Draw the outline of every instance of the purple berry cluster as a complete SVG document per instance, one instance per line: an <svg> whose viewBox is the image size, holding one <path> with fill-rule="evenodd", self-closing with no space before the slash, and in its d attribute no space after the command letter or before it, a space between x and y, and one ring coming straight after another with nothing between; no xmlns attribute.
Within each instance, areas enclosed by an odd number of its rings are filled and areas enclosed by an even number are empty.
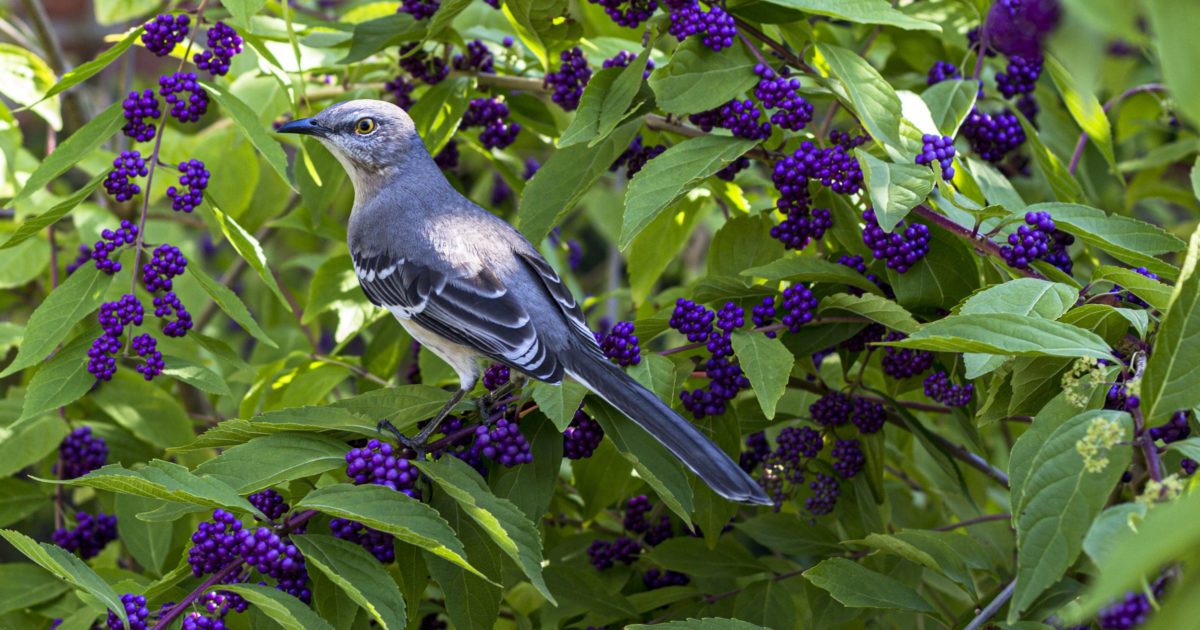
<svg viewBox="0 0 1200 630"><path fill-rule="evenodd" d="M690 577L685 574L669 570L665 571L661 571L658 569L649 569L643 576L643 584L647 590L652 590L669 586L687 586L690 582Z"/></svg>
<svg viewBox="0 0 1200 630"><path fill-rule="evenodd" d="M834 462L833 466L838 475L844 479L853 478L865 465L865 458L860 446L859 440L855 439L848 440L837 440L831 452Z"/></svg>
<svg viewBox="0 0 1200 630"><path fill-rule="evenodd" d="M419 471L408 459L398 456L392 444L372 438L364 447L351 449L346 456L347 467L346 474L357 485L367 484L382 485L416 498L420 495L414 487L419 477Z"/></svg>
<svg viewBox="0 0 1200 630"><path fill-rule="evenodd" d="M217 508L213 513L213 520L201 522L191 537L192 545L188 553L188 561L195 577L215 573L237 559L236 533L242 531L242 523L231 513Z"/></svg>
<svg viewBox="0 0 1200 630"><path fill-rule="evenodd" d="M228 73L231 61L234 56L242 51L243 40L232 27L218 21L206 31L206 43L208 50L194 54L193 59L199 69L208 71L213 77L222 76Z"/></svg>
<svg viewBox="0 0 1200 630"><path fill-rule="evenodd" d="M808 180L818 181L835 192L843 194L854 194L860 190L863 180L863 174L855 157L841 144L822 149L809 141L804 141L793 154L777 161L774 167L773 180L782 193L786 195L780 184L785 182L791 186L801 186Z"/></svg>
<svg viewBox="0 0 1200 630"><path fill-rule="evenodd" d="M781 174L777 168L774 177L777 189L782 193L776 203L777 209L786 215L784 219L770 230L770 236L780 241L786 249L803 250L811 241L820 239L833 224L830 210L825 208L811 209L805 180L794 184L784 180L793 173L787 172Z"/></svg>
<svg viewBox="0 0 1200 630"><path fill-rule="evenodd" d="M145 23L141 39L147 50L160 57L168 55L174 50L175 46L183 42L189 32L190 18L189 14L181 14L174 16L167 14L160 14L153 19Z"/></svg>
<svg viewBox="0 0 1200 630"><path fill-rule="evenodd" d="M493 391L510 381L510 372L509 367L501 363L494 363L485 368L482 378L482 382L484 386L488 391Z"/></svg>
<svg viewBox="0 0 1200 630"><path fill-rule="evenodd" d="M392 80L385 82L384 90L392 94L396 104L407 112L415 102L411 95L415 88L415 84L409 81L402 75L398 75Z"/></svg>
<svg viewBox="0 0 1200 630"><path fill-rule="evenodd" d="M482 425L476 428L474 445L472 449L477 449L480 454L508 468L527 463L532 461L531 448L529 443L521 432L517 421L502 417L497 420L492 428Z"/></svg>
<svg viewBox="0 0 1200 630"><path fill-rule="evenodd" d="M609 333L602 335L598 333L594 333L601 348L607 357L624 367L640 364L641 358L641 350L638 344L639 340L635 333L633 322L620 321L615 324Z"/></svg>
<svg viewBox="0 0 1200 630"><path fill-rule="evenodd" d="M744 156L740 156L728 165L722 168L715 173L716 177L724 181L733 181L737 173L749 167L750 165L750 159Z"/></svg>
<svg viewBox="0 0 1200 630"><path fill-rule="evenodd" d="M1036 212L1030 211L1024 217L1025 225L1021 225L1016 232L1008 235L1007 244L1000 247L1001 255L1009 266L1016 268L1027 268L1031 262L1043 258L1050 250L1051 234L1056 228L1055 224L1048 212L1042 211Z"/></svg>
<svg viewBox="0 0 1200 630"><path fill-rule="evenodd" d="M881 404L857 396L853 401L850 413L850 420L862 434L871 434L880 431L886 421L886 414Z"/></svg>
<svg viewBox="0 0 1200 630"><path fill-rule="evenodd" d="M1019 95L1027 95L1034 91L1036 82L1040 76L1044 61L1041 56L1027 57L1013 54L1010 58L1005 72L996 73L997 88L1007 99Z"/></svg>
<svg viewBox="0 0 1200 630"><path fill-rule="evenodd" d="M211 618L199 612L192 612L182 617L181 630L225 630L226 626L223 620L218 618Z"/></svg>
<svg viewBox="0 0 1200 630"><path fill-rule="evenodd" d="M835 391L829 391L809 406L809 411L813 421L823 426L840 426L845 424L849 421L852 407L851 400L848 396Z"/></svg>
<svg viewBox="0 0 1200 630"><path fill-rule="evenodd" d="M143 264L142 273L142 278L148 291L153 292L161 290L170 291L173 287L172 278L181 275L189 262L179 249L168 244L163 244L155 249L150 262Z"/></svg>
<svg viewBox="0 0 1200 630"><path fill-rule="evenodd" d="M623 165L626 169L626 179L631 178L644 167L647 162L666 151L666 145L644 146L641 135L637 135L629 147L619 156L609 168L610 171L616 171Z"/></svg>
<svg viewBox="0 0 1200 630"><path fill-rule="evenodd" d="M668 0L667 4L670 10L671 23L668 32L681 41L693 35L700 35L704 46L716 51L733 46L734 37L737 35L735 19L719 6L713 5L706 12L697 0Z"/></svg>
<svg viewBox="0 0 1200 630"><path fill-rule="evenodd" d="M777 110L770 116L770 122L790 131L798 131L804 128L807 123L811 122L813 115L813 106L797 93L801 85L798 79L779 76L774 70L764 64L758 63L753 71L762 78L754 89L754 94L761 102L764 108Z"/></svg>
<svg viewBox="0 0 1200 630"><path fill-rule="evenodd" d="M164 75L159 78L159 92L170 109L169 114L181 123L196 122L207 112L209 101L208 93L202 88L195 73L189 72L177 72L170 75Z"/></svg>
<svg viewBox="0 0 1200 630"><path fill-rule="evenodd" d="M908 348L902 348L888 346L884 348L885 354L881 362L884 373L898 380L921 374L931 367L934 361L934 355L930 352ZM904 339L908 336L898 332L893 332L886 337L884 341L896 341Z"/></svg>
<svg viewBox="0 0 1200 630"><path fill-rule="evenodd" d="M707 348L714 359L733 356L733 350L730 336L733 331L744 326L745 322L744 315L744 309L728 301L722 308L717 311L714 329L710 334Z"/></svg>
<svg viewBox="0 0 1200 630"><path fill-rule="evenodd" d="M659 3L655 0L587 0L592 3L600 5L611 20L621 27L634 28L651 18Z"/></svg>
<svg viewBox="0 0 1200 630"><path fill-rule="evenodd" d="M1061 14L1060 0L1001 0L993 5L986 18L987 45L1007 55L1035 56L1040 54L1043 40L1058 24Z"/></svg>
<svg viewBox="0 0 1200 630"><path fill-rule="evenodd" d="M129 622L128 630L147 630L149 626L148 621L150 614L146 599L143 595L123 594L120 598ZM115 612L109 610L107 615L106 624L109 630L125 630L126 626Z"/></svg>
<svg viewBox="0 0 1200 630"><path fill-rule="evenodd" d="M705 374L710 380L708 389L684 390L679 394L685 408L691 411L694 418L701 419L707 416L720 415L726 411L725 402L732 400L740 391L750 387L749 380L744 374L739 364L724 358L718 359L712 358L705 362L706 369Z"/></svg>
<svg viewBox="0 0 1200 630"><path fill-rule="evenodd" d="M1190 434L1190 428L1187 417L1187 413L1181 410L1174 413L1168 423L1157 427L1153 427L1149 429L1149 434L1153 440L1160 440L1168 444L1186 439Z"/></svg>
<svg viewBox="0 0 1200 630"><path fill-rule="evenodd" d="M865 326L851 337L838 344L838 348L846 349L851 352L862 352L868 349L869 345L882 340L887 333L887 329L883 326L877 323L872 323Z"/></svg>
<svg viewBox="0 0 1200 630"><path fill-rule="evenodd" d="M420 42L414 42L400 47L400 66L411 75L414 79L422 81L430 86L439 83L448 75L450 68L441 57L430 54L419 48Z"/></svg>
<svg viewBox="0 0 1200 630"><path fill-rule="evenodd" d="M871 249L874 257L885 261L888 267L900 273L904 273L914 264L926 256L929 251L929 230L925 225L916 223L906 226L903 221L899 222L891 233L885 232L879 224L873 208L869 208L863 212L864 226L862 236L863 243Z"/></svg>
<svg viewBox="0 0 1200 630"><path fill-rule="evenodd" d="M951 407L962 407L969 403L973 394L973 384L952 384L947 373L939 370L927 377L924 382L924 393L931 399Z"/></svg>
<svg viewBox="0 0 1200 630"><path fill-rule="evenodd" d="M87 559L95 556L110 542L117 539L117 517L113 515L107 515L103 513L97 513L95 517L85 512L77 512L76 517L76 526L72 528L60 527L52 534L52 540L55 545L72 552L77 552L82 559Z"/></svg>
<svg viewBox="0 0 1200 630"><path fill-rule="evenodd" d="M787 326L789 332L796 333L800 331L802 326L812 321L819 301L808 288L800 284L794 284L782 292L781 307L785 312L781 319L782 323Z"/></svg>
<svg viewBox="0 0 1200 630"><path fill-rule="evenodd" d="M480 449L474 443L475 432L470 431L454 440L449 447L438 451L433 454L436 460L446 454L452 455L470 466L482 476L486 477L488 471ZM439 427L440 431L446 436L458 434L464 429L465 425L461 418L451 415L446 417ZM500 406L492 410L493 415L505 413L506 406Z"/></svg>
<svg viewBox="0 0 1200 630"><path fill-rule="evenodd" d="M1007 154L1021 146L1026 138L1018 118L1009 110L994 115L983 113L976 108L967 116L962 125L962 131L974 152L987 162L996 163L1002 161Z"/></svg>
<svg viewBox="0 0 1200 630"><path fill-rule="evenodd" d="M547 74L544 81L545 85L553 89L552 100L566 111L573 111L578 107L580 98L586 85L591 77L592 72L588 65L588 61L579 47L575 47L561 52L560 57L561 62L558 71Z"/></svg>
<svg viewBox="0 0 1200 630"><path fill-rule="evenodd" d="M882 279L869 271L861 255L848 256L844 255L837 260L837 264L849 267L857 271L882 290L887 294L890 294L890 289ZM859 297L863 294L863 290L856 287L848 287L848 292Z"/></svg>
<svg viewBox="0 0 1200 630"><path fill-rule="evenodd" d="M626 50L622 50L615 56L605 60L602 64L602 68L619 67L626 67L635 60L636 55ZM648 59L646 67L643 74L643 79L647 79L652 71L655 67L653 60ZM655 0L649 0L651 4L657 5Z"/></svg>
<svg viewBox="0 0 1200 630"><path fill-rule="evenodd" d="M507 105L496 99L485 98L472 100L462 120L461 126L465 128L477 126L483 127L479 138L484 147L489 149L493 148L504 149L513 143L521 128L518 122L505 123L504 119L510 114Z"/></svg>
<svg viewBox="0 0 1200 630"><path fill-rule="evenodd" d="M929 70L927 74L927 85L931 86L937 83L950 79L962 79L962 75L958 68L955 64L938 59Z"/></svg>
<svg viewBox="0 0 1200 630"><path fill-rule="evenodd" d="M756 305L752 308L752 320L756 328L760 328L768 326L772 324L776 315L775 300L774 296L769 296L764 298L760 304ZM776 338L777 332L773 330L764 331L764 335L769 338Z"/></svg>
<svg viewBox="0 0 1200 630"><path fill-rule="evenodd" d="M829 140L831 145L842 146L846 151L863 145L871 138L864 131L863 135L854 136L849 132L844 132L834 129L829 132Z"/></svg>
<svg viewBox="0 0 1200 630"><path fill-rule="evenodd" d="M443 148L434 157L435 164L442 170L452 170L456 168L458 164L459 153L456 140L449 140Z"/></svg>
<svg viewBox="0 0 1200 630"><path fill-rule="evenodd" d="M569 459L575 460L589 458L601 442L604 436L603 430L599 424L584 412L581 407L575 414L567 429L563 431L564 443L564 455Z"/></svg>
<svg viewBox="0 0 1200 630"><path fill-rule="evenodd" d="M166 323L162 332L169 337L184 337L193 326L191 315L174 292L169 292L152 300L155 307L155 315L160 318L165 319L174 314L175 319Z"/></svg>
<svg viewBox="0 0 1200 630"><path fill-rule="evenodd" d="M105 190L119 202L128 201L141 192L141 187L132 180L137 177L145 177L148 173L146 160L142 158L140 152L136 151L124 151L113 162L114 169L108 173L104 182Z"/></svg>
<svg viewBox="0 0 1200 630"><path fill-rule="evenodd" d="M148 382L165 370L165 363L160 352L156 348L157 342L155 338L145 333L131 338L131 347L138 356L142 357L144 361L136 366L136 369Z"/></svg>
<svg viewBox="0 0 1200 630"><path fill-rule="evenodd" d="M748 450L742 451L739 458L739 466L748 473L754 470L771 455L770 447L764 431L759 431L746 436L745 443Z"/></svg>
<svg viewBox="0 0 1200 630"><path fill-rule="evenodd" d="M88 371L99 381L109 381L116 369L115 356L121 349L121 337L126 326L134 327L142 324L144 317L144 310L142 304L134 295L126 294L119 301L101 304L98 319L104 331L93 343L92 347L88 350Z"/></svg>
<svg viewBox="0 0 1200 630"><path fill-rule="evenodd" d="M1051 240L1048 252L1044 255L1043 260L1059 269L1070 276L1073 268L1073 262L1068 248L1075 242L1075 238L1072 234L1056 229L1050 234Z"/></svg>
<svg viewBox="0 0 1200 630"><path fill-rule="evenodd" d="M669 326L687 337L688 341L693 343L707 340L712 330L712 323L716 316L712 311L690 300L680 298L676 301L676 306L669 321Z"/></svg>
<svg viewBox="0 0 1200 630"><path fill-rule="evenodd" d="M59 460L53 471L62 479L73 479L84 475L105 465L108 453L107 445L104 439L93 435L91 426L82 426L74 429L64 438L59 447Z"/></svg>
<svg viewBox="0 0 1200 630"><path fill-rule="evenodd" d="M467 43L465 54L455 55L452 64L455 70L468 71L489 74L494 74L494 56L481 40L477 39Z"/></svg>
<svg viewBox="0 0 1200 630"><path fill-rule="evenodd" d="M335 518L330 521L330 531L336 537L361 546L375 557L380 563L387 564L395 560L394 535L368 527L357 521Z"/></svg>
<svg viewBox="0 0 1200 630"><path fill-rule="evenodd" d="M925 134L922 139L923 143L922 153L917 156L915 160L917 164L932 166L935 161L941 168L943 180L951 180L954 176L953 160L955 153L952 136L939 136L935 134Z"/></svg>
<svg viewBox="0 0 1200 630"><path fill-rule="evenodd" d="M841 493L839 484L834 477L819 473L809 485L813 495L806 500L805 507L813 516L831 514Z"/></svg>
<svg viewBox="0 0 1200 630"><path fill-rule="evenodd" d="M242 522L231 513L217 508L213 513L213 520L202 522L192 537L192 546L189 550L188 561L196 577L216 572L232 563L244 562L264 576L269 576L277 581L276 589L289 593L307 603L311 600L311 592L307 587L307 570L303 557L294 545L265 526L252 530L244 528ZM229 578L236 582L246 578L235 574Z"/></svg>
<svg viewBox="0 0 1200 630"><path fill-rule="evenodd" d="M122 267L119 261L109 259L109 255L119 247L136 244L139 228L128 220L123 220L117 230L106 229L101 233L102 239L96 242L94 246L90 251L90 256L98 270L107 274L112 275L120 271Z"/></svg>
<svg viewBox="0 0 1200 630"><path fill-rule="evenodd" d="M669 515L661 514L657 524L653 525L646 518L653 508L653 504L646 495L638 495L626 501L626 509L623 521L624 528L631 532L643 535L643 540L647 545L654 546L672 537L673 532Z"/></svg>
<svg viewBox="0 0 1200 630"><path fill-rule="evenodd" d="M762 112L752 99L740 100L734 99L716 108L709 110L689 115L688 120L706 132L711 132L713 128L722 128L727 129L735 136L756 140L764 140L771 135L771 124L761 120Z"/></svg>
<svg viewBox="0 0 1200 630"><path fill-rule="evenodd" d="M785 427L780 433L776 439L777 446L770 459L782 465L785 479L795 484L802 483L805 460L816 457L823 448L824 442L821 433L809 427Z"/></svg>
<svg viewBox="0 0 1200 630"><path fill-rule="evenodd" d="M1146 594L1135 591L1127 591L1120 600L1101 609L1098 616L1100 627L1106 630L1127 630L1143 625L1153 609Z"/></svg>
<svg viewBox="0 0 1200 630"><path fill-rule="evenodd" d="M632 564L642 552L642 545L630 537L622 536L611 542L600 540L593 541L587 550L590 563L598 570L604 570L612 567L617 562L627 565Z"/></svg>
<svg viewBox="0 0 1200 630"><path fill-rule="evenodd" d="M150 88L139 94L137 91L132 91L122 103L123 113L127 122L122 129L123 133L137 142L149 141L155 137L157 127L154 121L158 120L161 116L158 99ZM146 122L147 118L150 122Z"/></svg>
<svg viewBox="0 0 1200 630"><path fill-rule="evenodd" d="M276 521L286 513L290 508L289 504L285 502L282 496L275 490L270 488L263 491L249 495L247 498L250 503L264 514L272 521Z"/></svg>
<svg viewBox="0 0 1200 630"><path fill-rule="evenodd" d="M437 0L401 0L401 6L397 9L397 13L408 13L416 20L422 20L431 17L440 7L440 2Z"/></svg>

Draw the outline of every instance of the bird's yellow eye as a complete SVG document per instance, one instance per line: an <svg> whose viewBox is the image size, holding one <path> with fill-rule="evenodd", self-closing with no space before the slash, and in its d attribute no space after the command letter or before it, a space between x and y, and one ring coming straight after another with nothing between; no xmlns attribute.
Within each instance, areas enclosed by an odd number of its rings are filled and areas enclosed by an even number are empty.
<svg viewBox="0 0 1200 630"><path fill-rule="evenodd" d="M370 133L375 130L376 124L374 120L370 118L362 118L357 121L355 125L355 132L361 135L365 135Z"/></svg>

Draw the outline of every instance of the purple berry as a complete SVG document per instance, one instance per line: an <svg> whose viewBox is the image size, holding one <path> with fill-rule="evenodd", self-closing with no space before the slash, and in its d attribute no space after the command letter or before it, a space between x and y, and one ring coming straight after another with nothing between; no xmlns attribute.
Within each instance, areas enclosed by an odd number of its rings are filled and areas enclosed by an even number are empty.
<svg viewBox="0 0 1200 630"><path fill-rule="evenodd" d="M397 9L396 13L408 13L416 20L422 20L430 17L437 11L440 6L440 2L436 0L401 0L401 6Z"/></svg>
<svg viewBox="0 0 1200 630"><path fill-rule="evenodd" d="M745 443L749 450L742 451L739 458L739 466L749 474L770 456L771 452L768 442L763 431L759 431L751 434L746 438Z"/></svg>
<svg viewBox="0 0 1200 630"><path fill-rule="evenodd" d="M474 448L478 449L481 455L508 468L531 462L532 458L529 444L524 436L520 431L517 421L501 417L490 430L485 425L480 425L476 430Z"/></svg>
<svg viewBox="0 0 1200 630"><path fill-rule="evenodd" d="M1010 59L1005 72L995 74L998 90L1008 99L1018 95L1027 95L1034 91L1036 82L1040 75L1043 65L1043 59L1040 55L1029 57L1014 55Z"/></svg>
<svg viewBox="0 0 1200 630"><path fill-rule="evenodd" d="M881 404L858 397L854 397L850 414L850 420L859 430L863 434L871 434L879 431L886 421L886 414Z"/></svg>
<svg viewBox="0 0 1200 630"><path fill-rule="evenodd" d="M605 60L602 64L602 68L619 67L625 68L636 59L636 55L626 50L622 50L615 56ZM643 79L647 79L652 71L655 67L653 60L648 59L646 67L643 73ZM656 0L648 0L651 5L656 5ZM613 0L598 0L601 3L611 2ZM638 1L639 0L631 0L631 6ZM588 0L591 2L597 2L597 0Z"/></svg>
<svg viewBox="0 0 1200 630"><path fill-rule="evenodd" d="M712 329L712 323L716 314L703 306L679 297L668 326L687 336L688 341L693 343L707 340Z"/></svg>
<svg viewBox="0 0 1200 630"><path fill-rule="evenodd" d="M331 532L336 537L361 546L375 557L380 563L387 564L395 561L394 535L370 528L357 521L336 518L331 520L330 525Z"/></svg>
<svg viewBox="0 0 1200 630"><path fill-rule="evenodd" d="M668 570L664 572L657 569L649 569L643 576L643 583L647 590L652 590L669 586L685 586L690 583L690 577L682 573Z"/></svg>
<svg viewBox="0 0 1200 630"><path fill-rule="evenodd" d="M942 81L949 79L962 79L962 75L958 68L952 63L940 60L938 60L929 70L927 74L927 85L931 86Z"/></svg>
<svg viewBox="0 0 1200 630"><path fill-rule="evenodd" d="M658 2L654 0L587 0L590 2L602 6L609 18L619 26L630 28L635 28L650 18L658 6Z"/></svg>
<svg viewBox="0 0 1200 630"><path fill-rule="evenodd" d="M709 10L702 9L698 0L665 0L670 12L671 23L668 32L681 41L693 35L700 35L704 46L716 51L733 46L734 37L737 33L735 19L719 6L711 5Z"/></svg>
<svg viewBox="0 0 1200 630"><path fill-rule="evenodd" d="M949 136L940 136L932 134L924 134L922 153L917 156L915 160L917 164L928 165L932 166L934 162L938 163L942 172L942 178L947 181L954 177L953 161L955 150L953 143L953 138Z"/></svg>
<svg viewBox="0 0 1200 630"><path fill-rule="evenodd" d="M175 319L167 321L162 332L169 337L184 337L193 326L191 315L185 308L174 292L168 292L162 296L154 298L153 303L155 307L155 315L162 319L166 319L175 313Z"/></svg>
<svg viewBox="0 0 1200 630"><path fill-rule="evenodd" d="M372 439L363 448L352 448L346 455L347 468L346 473L356 485L368 484L381 485L400 491L415 498L419 496L418 492L414 487L419 477L419 471L408 459L398 456L390 443Z"/></svg>
<svg viewBox="0 0 1200 630"><path fill-rule="evenodd" d="M776 315L775 300L774 296L764 297L761 304L754 306L752 310L752 319L756 328L760 328L768 326L772 324ZM776 338L777 332L772 330L764 332L764 335L769 338Z"/></svg>
<svg viewBox="0 0 1200 630"><path fill-rule="evenodd" d="M716 108L689 115L688 120L706 132L710 132L714 128L721 128L728 129L733 135L744 138L758 140L763 140L769 137L771 133L771 123L761 120L762 112L752 100L740 100L734 99Z"/></svg>
<svg viewBox="0 0 1200 630"><path fill-rule="evenodd" d="M951 407L959 407L964 406L970 402L973 392L973 384L968 383L963 385L951 384L947 373L940 371L932 374L924 380L924 393L930 398Z"/></svg>
<svg viewBox="0 0 1200 630"><path fill-rule="evenodd" d="M174 16L167 14L160 14L153 19L145 23L141 39L147 50L160 57L170 54L176 46L184 41L189 32L190 17L187 13Z"/></svg>
<svg viewBox="0 0 1200 630"><path fill-rule="evenodd" d="M144 362L136 366L137 371L142 374L145 380L149 381L163 372L165 365L162 355L156 348L157 340L148 334L143 334L132 338L131 346L137 355L144 358Z"/></svg>
<svg viewBox="0 0 1200 630"><path fill-rule="evenodd" d="M814 107L797 93L801 85L798 79L778 76L771 68L760 63L755 66L755 73L763 77L754 89L755 97L759 99L764 108L777 110L771 115L770 122L790 131L798 131L804 128L806 124L812 121Z"/></svg>
<svg viewBox="0 0 1200 630"><path fill-rule="evenodd" d="M868 208L863 214L864 226L862 236L863 243L871 249L875 258L886 261L886 265L900 273L904 273L915 263L925 257L929 250L929 230L924 224L905 225L903 221L899 222L890 233L884 231L877 221L873 208Z"/></svg>
<svg viewBox="0 0 1200 630"><path fill-rule="evenodd" d="M779 160L774 164L773 181L784 198L802 199L807 197L806 185L808 180L815 180L837 193L846 194L854 194L860 190L863 179L863 175L856 158L841 144L823 149L806 140L792 155Z"/></svg>
<svg viewBox="0 0 1200 630"><path fill-rule="evenodd" d="M249 502L267 516L270 520L275 521L285 514L290 508L289 504L285 502L283 498L276 490L268 488L267 490L252 494L247 497Z"/></svg>
<svg viewBox="0 0 1200 630"><path fill-rule="evenodd" d="M158 99L150 88L140 94L136 91L131 92L127 98L122 102L123 112L127 122L122 130L124 134L138 142L144 142L153 139L156 133L156 127L155 123L161 116ZM149 119L149 124L145 121Z"/></svg>
<svg viewBox="0 0 1200 630"><path fill-rule="evenodd" d="M398 75L392 80L385 82L385 90L391 93L397 105L406 111L410 109L416 101L410 96L415 88L414 84L406 79L403 75Z"/></svg>
<svg viewBox="0 0 1200 630"><path fill-rule="evenodd" d="M973 151L986 161L997 164L1010 152L1018 148L1027 139L1017 117L1009 111L993 115L982 113L975 107L962 123L962 131Z"/></svg>
<svg viewBox="0 0 1200 630"><path fill-rule="evenodd" d="M181 123L196 122L206 113L209 102L209 95L201 86L195 73L187 72L178 72L171 75L166 75L159 78L159 93L170 108L169 114Z"/></svg>
<svg viewBox="0 0 1200 630"><path fill-rule="evenodd" d="M105 465L108 453L107 445L104 439L97 436L93 436L91 426L82 426L74 429L64 438L59 447L59 460L54 469L55 473L63 479L73 479L84 475Z"/></svg>
<svg viewBox="0 0 1200 630"><path fill-rule="evenodd" d="M459 153L457 147L457 142L451 139L434 158L436 165L442 170L452 170L456 168L458 163Z"/></svg>
<svg viewBox="0 0 1200 630"><path fill-rule="evenodd" d="M844 479L849 479L856 475L865 465L865 459L857 439L850 440L838 440L831 452L834 462L833 469Z"/></svg>
<svg viewBox="0 0 1200 630"><path fill-rule="evenodd" d="M814 481L808 484L814 495L806 500L806 509L815 516L828 514L833 511L837 499L840 495L840 487L835 478L830 476L818 473Z"/></svg>
<svg viewBox="0 0 1200 630"><path fill-rule="evenodd" d="M465 54L455 55L452 66L457 70L489 74L494 74L494 57L481 40L475 39L467 44Z"/></svg>
<svg viewBox="0 0 1200 630"><path fill-rule="evenodd" d="M138 151L124 151L113 162L114 170L109 172L104 182L105 190L119 202L128 201L141 192L141 187L132 181L136 177L144 177L148 175L147 164Z"/></svg>
<svg viewBox="0 0 1200 630"><path fill-rule="evenodd" d="M1049 253L1052 234L1055 230L1055 224L1048 212L1031 212L1026 212L1025 219L1026 225L1021 225L1016 232L1008 235L1006 245L1001 246L1000 253L1009 266L1016 268L1027 268L1033 261L1041 259Z"/></svg>
<svg viewBox="0 0 1200 630"><path fill-rule="evenodd" d="M414 42L400 46L400 66L411 75L414 79L422 81L429 85L434 85L445 79L449 72L449 67L441 57L431 55L419 48L420 42Z"/></svg>
<svg viewBox="0 0 1200 630"><path fill-rule="evenodd" d="M120 598L130 625L125 626L118 615L109 609L106 624L109 630L125 630L126 626L130 630L146 630L149 626L147 622L150 612L146 605L147 601L145 597L140 595L124 594Z"/></svg>
<svg viewBox="0 0 1200 630"><path fill-rule="evenodd" d="M479 137L485 148L505 148L513 143L521 128L518 122L505 123L504 119L510 114L507 105L495 99L473 99L470 104L462 120L461 126L465 128L480 126L484 128Z"/></svg>
<svg viewBox="0 0 1200 630"><path fill-rule="evenodd" d="M495 363L488 366L485 370L482 379L483 384L487 390L492 391L509 382L510 378L510 371L507 365L499 363Z"/></svg>
<svg viewBox="0 0 1200 630"><path fill-rule="evenodd" d="M884 348L885 354L881 362L884 373L898 380L921 374L933 366L934 355L930 352L908 348L902 348L887 346ZM885 337L885 341L897 341L908 337L902 333L894 332Z"/></svg>
<svg viewBox="0 0 1200 630"><path fill-rule="evenodd" d="M1190 428L1187 418L1187 413L1181 410L1174 413L1168 423L1157 427L1153 427L1149 429L1149 434L1153 440L1160 440L1168 444L1186 439L1190 434Z"/></svg>
<svg viewBox="0 0 1200 630"><path fill-rule="evenodd" d="M107 515L103 513L97 513L95 517L85 512L77 512L76 517L76 526L70 529L63 527L56 530L52 536L53 543L69 551L78 553L80 558L85 560L95 556L110 542L117 539L117 517L113 515Z"/></svg>
<svg viewBox="0 0 1200 630"><path fill-rule="evenodd" d="M564 440L564 455L569 459L576 460L590 457L601 442L604 436L603 430L597 422L584 413L581 407L575 414L568 428L563 432Z"/></svg>
<svg viewBox="0 0 1200 630"><path fill-rule="evenodd" d="M1042 42L1046 35L1056 27L1061 16L1061 10L1058 0L1001 0L993 5L986 19L987 45L1007 55L1035 56L1040 54Z"/></svg>
<svg viewBox="0 0 1200 630"><path fill-rule="evenodd" d="M800 331L804 325L812 321L817 307L818 301L810 289L800 284L795 284L782 291L781 308L784 312L781 322L788 327L789 332L796 333Z"/></svg>
<svg viewBox="0 0 1200 630"><path fill-rule="evenodd" d="M143 265L142 272L142 278L148 291L153 293L162 290L170 291L173 287L172 278L181 275L184 271L188 262L179 249L168 244L163 244L154 250L151 261Z"/></svg>
<svg viewBox="0 0 1200 630"><path fill-rule="evenodd" d="M193 59L199 69L208 71L213 77L222 76L228 73L231 61L234 56L242 51L243 40L232 27L218 21L206 31L206 43L208 50L194 54Z"/></svg>
<svg viewBox="0 0 1200 630"><path fill-rule="evenodd" d="M640 364L641 359L638 338L634 333L634 326L632 322L621 321L616 323L608 334L602 335L594 333L600 345L602 350L609 359L615 361L623 367Z"/></svg>
<svg viewBox="0 0 1200 630"><path fill-rule="evenodd" d="M553 89L552 100L566 111L575 110L578 106L584 87L588 82L592 73L582 51L578 46L560 53L561 62L558 71L547 74L545 78L545 84Z"/></svg>
<svg viewBox="0 0 1200 630"><path fill-rule="evenodd" d="M838 392L830 391L809 406L809 411L812 419L819 424L825 426L837 426L844 425L850 418L851 403L848 397Z"/></svg>

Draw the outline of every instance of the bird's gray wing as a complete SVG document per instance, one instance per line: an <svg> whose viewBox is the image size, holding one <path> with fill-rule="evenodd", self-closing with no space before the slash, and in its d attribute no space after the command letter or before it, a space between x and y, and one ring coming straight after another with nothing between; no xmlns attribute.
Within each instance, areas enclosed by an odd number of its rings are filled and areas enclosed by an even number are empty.
<svg viewBox="0 0 1200 630"><path fill-rule="evenodd" d="M555 301L568 324L576 334L590 342L581 344L590 351L593 347L598 354L602 354L596 341L593 332L588 325L580 305L558 274L540 254L517 251L518 258L525 263L546 289L549 294Z"/></svg>
<svg viewBox="0 0 1200 630"><path fill-rule="evenodd" d="M492 271L485 267L475 274L457 274L436 269L417 261L386 254L372 256L356 255L352 257L357 277L364 292L372 303L389 308L399 317L405 318L457 344L473 349L494 360L502 362L538 380L556 383L562 381L563 369L556 357L549 353L539 337L528 312Z"/></svg>

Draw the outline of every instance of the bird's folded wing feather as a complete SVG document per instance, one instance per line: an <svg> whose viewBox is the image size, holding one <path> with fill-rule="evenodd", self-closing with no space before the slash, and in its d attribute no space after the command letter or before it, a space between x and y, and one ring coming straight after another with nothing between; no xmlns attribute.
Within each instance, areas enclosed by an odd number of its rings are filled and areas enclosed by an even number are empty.
<svg viewBox="0 0 1200 630"><path fill-rule="evenodd" d="M562 312L567 322L578 335L589 342L582 345L589 350L594 347L599 354L600 350L592 331L588 325L578 302L557 273L540 255L533 253L518 252L519 257L541 281Z"/></svg>
<svg viewBox="0 0 1200 630"><path fill-rule="evenodd" d="M501 361L537 379L550 382L560 382L564 371L556 358L548 353L540 339L528 313L491 270L485 267L475 274L457 274L440 271L418 262L384 254L373 256L353 256L354 267L364 293L373 304L386 307L454 343L473 349L494 360Z"/></svg>

